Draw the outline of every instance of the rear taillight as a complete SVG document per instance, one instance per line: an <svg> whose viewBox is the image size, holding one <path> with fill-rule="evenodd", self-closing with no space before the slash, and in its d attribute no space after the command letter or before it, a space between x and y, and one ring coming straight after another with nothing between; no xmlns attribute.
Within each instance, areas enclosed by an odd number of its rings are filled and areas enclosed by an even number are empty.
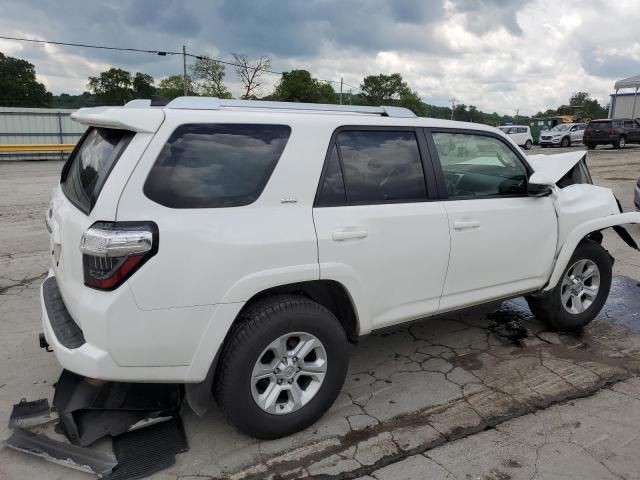
<svg viewBox="0 0 640 480"><path fill-rule="evenodd" d="M96 222L82 235L80 247L83 257L84 285L101 290L113 290L119 286L158 251L159 235L157 225L152 222Z"/></svg>
<svg viewBox="0 0 640 480"><path fill-rule="evenodd" d="M610 131L610 135L616 135L616 130L615 128L611 128Z"/></svg>

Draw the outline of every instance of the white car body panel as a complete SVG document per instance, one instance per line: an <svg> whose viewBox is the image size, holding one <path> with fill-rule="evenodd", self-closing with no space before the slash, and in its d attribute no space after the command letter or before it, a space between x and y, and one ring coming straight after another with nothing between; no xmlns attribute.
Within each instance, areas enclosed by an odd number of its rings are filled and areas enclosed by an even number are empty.
<svg viewBox="0 0 640 480"><path fill-rule="evenodd" d="M336 128L346 126L434 127L498 132L484 125L423 118L384 117L378 115L233 108L225 110L156 108L135 105L79 110L72 118L88 125L131 130L137 132L114 167L89 215L76 208L58 186L53 193L48 222L51 229L52 269L67 309L83 332L87 343L71 351L56 340L44 307L42 319L45 335L63 367L86 376L105 380L191 383L203 381L235 318L250 298L272 287L316 280L332 280L344 286L355 308L359 334L422 317L545 288L551 288L580 239L591 231L621 223L640 223L640 214L619 214L610 190L590 185L575 185L555 191L554 196L426 202L314 208L314 201L330 138ZM171 133L184 123L240 123L289 125L291 136L262 194L254 203L240 207L197 209L171 209L150 200L142 192L148 174ZM84 286L80 238L97 221L155 221L160 233L158 253L114 291L101 291ZM584 151L548 157L538 155L528 157L535 171L544 171L556 182L584 157Z"/></svg>
<svg viewBox="0 0 640 480"><path fill-rule="evenodd" d="M321 278L339 281L351 291L351 285L357 286L354 290L362 293L358 303L366 305L365 314L359 312L360 334L396 323L415 319L438 312L440 299L449 261L450 242L447 215L443 204L438 202L420 202L377 205L315 208L313 214L317 230ZM356 238L341 240L334 234L353 229ZM362 230L361 235L357 232L358 228Z"/></svg>
<svg viewBox="0 0 640 480"><path fill-rule="evenodd" d="M552 198L519 197L494 199L449 201L445 203L450 225L451 239L451 257L441 303L441 310L445 311L468 306L491 300L508 297L539 288L545 284L551 269L557 242L557 223Z"/></svg>

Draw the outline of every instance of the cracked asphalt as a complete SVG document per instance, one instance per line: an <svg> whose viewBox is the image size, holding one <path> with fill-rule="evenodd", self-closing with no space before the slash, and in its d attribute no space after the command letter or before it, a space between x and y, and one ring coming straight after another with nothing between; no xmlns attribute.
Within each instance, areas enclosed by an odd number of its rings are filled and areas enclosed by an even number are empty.
<svg viewBox="0 0 640 480"><path fill-rule="evenodd" d="M314 426L288 438L265 442L246 437L227 423L215 405L203 420L188 412L183 415L191 451L178 456L174 466L153 476L159 479L357 478L392 479L472 479L491 480L561 478L579 479L640 478L640 379L640 254L626 247L615 235L607 234L604 242L616 259L614 289L601 315L580 335L550 333L531 315L522 299L381 331L362 339L351 355L350 371L345 386L331 410ZM0 416L8 420L12 405L22 399L51 398L60 370L53 356L38 348L36 334L41 331L38 289L48 267L47 240L43 219L51 189L55 184L62 164L56 162L0 163ZM589 153L589 165L596 183L613 188L626 210L631 210L635 178L640 172L640 147L630 147L624 152L601 149ZM0 447L0 479L44 478L92 478L87 475ZM0 440L10 436L6 423L0 424ZM640 240L640 231L634 228L631 235Z"/></svg>

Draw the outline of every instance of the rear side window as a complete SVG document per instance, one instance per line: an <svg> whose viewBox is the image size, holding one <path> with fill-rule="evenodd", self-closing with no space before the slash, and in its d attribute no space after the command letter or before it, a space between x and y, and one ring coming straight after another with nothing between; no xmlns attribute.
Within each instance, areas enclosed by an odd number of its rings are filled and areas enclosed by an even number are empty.
<svg viewBox="0 0 640 480"><path fill-rule="evenodd" d="M66 195L79 209L88 214L93 207L113 167L133 136L133 132L123 130L91 127L87 131L69 159L62 172L61 185Z"/></svg>
<svg viewBox="0 0 640 480"><path fill-rule="evenodd" d="M427 195L423 168L415 131L352 130L354 131L342 131L337 135L335 145L330 158L318 203L320 205L336 204L339 200L341 181L344 185L346 198L348 204L373 204L391 202L412 202L425 200Z"/></svg>
<svg viewBox="0 0 640 480"><path fill-rule="evenodd" d="M611 128L611 122L609 121L593 121L588 124L587 129L591 130L594 129L607 129Z"/></svg>
<svg viewBox="0 0 640 480"><path fill-rule="evenodd" d="M147 197L160 204L172 208L215 208L240 206L252 203L260 196L282 153L290 135L290 127L282 125L242 124L188 124L177 127L163 148L151 170L144 186L144 192Z"/></svg>

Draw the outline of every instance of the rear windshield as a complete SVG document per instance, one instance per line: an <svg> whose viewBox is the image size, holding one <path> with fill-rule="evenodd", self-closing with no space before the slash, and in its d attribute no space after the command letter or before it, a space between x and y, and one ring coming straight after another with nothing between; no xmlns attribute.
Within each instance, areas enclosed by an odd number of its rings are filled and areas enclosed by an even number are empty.
<svg viewBox="0 0 640 480"><path fill-rule="evenodd" d="M284 149L290 134L290 127L283 125L248 124L187 124L177 128L164 146L150 172L144 186L144 192L147 197L160 204L172 208L215 208L247 205L255 201L262 192Z"/></svg>
<svg viewBox="0 0 640 480"><path fill-rule="evenodd" d="M105 182L113 167L133 136L133 132L122 130L90 127L87 131L63 168L61 182L62 188L67 196L79 209L88 214L93 207Z"/></svg>
<svg viewBox="0 0 640 480"><path fill-rule="evenodd" d="M611 127L611 121L593 121L588 124L587 128L590 129L606 129Z"/></svg>

